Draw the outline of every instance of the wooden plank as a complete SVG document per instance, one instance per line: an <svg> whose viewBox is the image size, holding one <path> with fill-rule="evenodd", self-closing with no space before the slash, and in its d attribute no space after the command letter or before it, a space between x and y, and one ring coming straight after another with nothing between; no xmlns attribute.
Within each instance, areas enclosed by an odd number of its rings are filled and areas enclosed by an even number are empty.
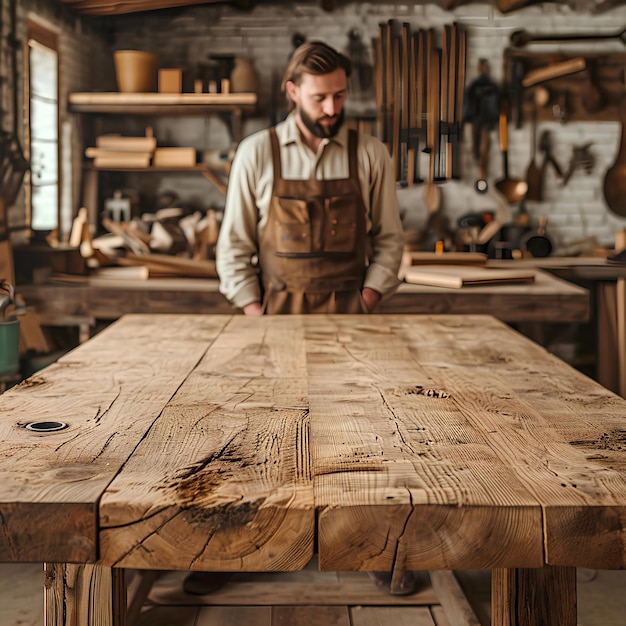
<svg viewBox="0 0 626 626"><path fill-rule="evenodd" d="M438 384L422 365L422 353L430 358L430 349L437 353L436 330L448 333L445 345L453 350L458 326L465 324L484 340L485 334L475 332L484 323L487 333L496 322L487 318L427 318L384 316L361 318L316 316L307 322L307 351L313 470L316 502L319 512L319 556L321 569L356 570L487 568L501 562L540 566L543 562L541 509L538 502L501 457L491 448L489 437L468 420L462 404L447 386ZM456 380L455 358L446 351L443 362L451 362L450 380ZM484 391L485 412L491 409L489 391ZM480 352L475 352L474 362L481 363ZM413 328L420 339L421 346L413 338Z"/></svg>
<svg viewBox="0 0 626 626"><path fill-rule="evenodd" d="M432 617L430 610L426 607L364 607L358 606L351 608L350 613L352 620L352 626L437 626Z"/></svg>
<svg viewBox="0 0 626 626"><path fill-rule="evenodd" d="M291 607L275 606L272 610L272 626L351 626L350 617L348 607L344 607L332 606L328 607L322 606L305 606Z"/></svg>
<svg viewBox="0 0 626 626"><path fill-rule="evenodd" d="M126 591L124 570L114 570L96 565L45 564L44 622L44 626L126 626Z"/></svg>
<svg viewBox="0 0 626 626"><path fill-rule="evenodd" d="M146 318L129 316L115 324L105 336L96 336L27 381L3 394L0 430L4 453L0 459L0 514L3 520L3 531L0 535L0 559L7 561L43 561L58 562L93 561L97 557L98 503L104 491L204 352L209 344L229 318L185 317L174 316L160 318L162 331L156 334ZM63 421L69 426L62 430L41 433L25 429L26 423Z"/></svg>
<svg viewBox="0 0 626 626"><path fill-rule="evenodd" d="M161 414L100 502L102 562L118 567L220 571L288 571L302 569L312 557L315 514L309 464L307 404L302 322L297 318L269 318L260 333L256 321L244 316L232 318ZM156 338L161 328L148 316L139 317ZM187 465L180 467L181 454ZM152 477L144 479L148 467Z"/></svg>
<svg viewBox="0 0 626 626"><path fill-rule="evenodd" d="M509 283L524 283L535 282L535 270L505 270L482 267L472 267L461 265L451 266L431 265L418 265L416 266L402 266L400 275L406 282L444 287L459 288L466 286Z"/></svg>
<svg viewBox="0 0 626 626"><path fill-rule="evenodd" d="M545 559L548 564L597 568L624 568L626 556L623 549L623 529L626 524L626 497L626 458L623 452L626 438L626 419L623 400L521 335L512 334L506 326L491 318L451 318L433 326L414 324L404 336L407 349L419 355L419 363L430 376L436 387L444 389L493 452L542 505L545 530Z"/></svg>
<svg viewBox="0 0 626 626"><path fill-rule="evenodd" d="M68 102L72 105L88 104L93 105L191 105L214 105L218 107L222 105L251 105L257 102L257 93L241 93L215 94L203 93L199 94L193 93L140 93L118 92L75 92L68 95Z"/></svg>
<svg viewBox="0 0 626 626"><path fill-rule="evenodd" d="M430 572L430 577L433 588L447 617L450 626L481 626L479 620L475 614L455 576L453 571L438 570Z"/></svg>
<svg viewBox="0 0 626 626"><path fill-rule="evenodd" d="M203 115L224 112L231 112L236 116L243 111L255 111L258 97L256 93L230 93L226 94L192 93L171 94L167 93L89 92L68 94L68 107L71 112L128 115ZM237 141L241 139L240 134L232 133Z"/></svg>
<svg viewBox="0 0 626 626"><path fill-rule="evenodd" d="M438 605L439 606L434 606L430 607L431 614L436 626L450 626L450 622L448 620L445 612L442 606Z"/></svg>
<svg viewBox="0 0 626 626"><path fill-rule="evenodd" d="M460 289L403 283L392 297L380 303L376 313L421 313L490 314L506 322L584 322L590 319L590 299L588 290L535 269L535 281L531 283L486 285L476 285Z"/></svg>

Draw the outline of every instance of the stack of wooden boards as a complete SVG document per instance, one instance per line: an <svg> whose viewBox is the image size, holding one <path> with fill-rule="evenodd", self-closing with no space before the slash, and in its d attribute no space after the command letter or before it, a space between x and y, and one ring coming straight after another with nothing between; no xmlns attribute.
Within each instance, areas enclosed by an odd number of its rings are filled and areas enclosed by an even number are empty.
<svg viewBox="0 0 626 626"><path fill-rule="evenodd" d="M117 134L100 135L96 139L96 146L86 148L85 155L89 158L94 158L93 166L97 168L148 168L151 164L157 168L193 167L196 163L196 150L191 147L157 147L157 141L153 134L152 129L148 128L145 136L125 136Z"/></svg>
<svg viewBox="0 0 626 626"><path fill-rule="evenodd" d="M404 252L399 278L409 283L452 288L460 288L465 286L506 283L522 283L533 282L535 278L535 272L531 269L504 269L487 267L487 256L481 253L459 252L446 252L442 253L426 252Z"/></svg>

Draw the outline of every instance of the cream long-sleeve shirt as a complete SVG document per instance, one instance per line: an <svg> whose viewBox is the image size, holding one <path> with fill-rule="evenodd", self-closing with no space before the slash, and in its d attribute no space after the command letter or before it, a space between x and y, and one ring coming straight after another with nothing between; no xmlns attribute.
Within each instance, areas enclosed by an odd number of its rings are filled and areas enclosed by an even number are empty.
<svg viewBox="0 0 626 626"><path fill-rule="evenodd" d="M269 129L265 129L247 137L240 144L235 155L230 173L224 216L216 249L217 269L220 280L220 291L234 305L241 308L252 302L261 301L261 292L257 268L250 262L258 253L259 237L266 225L274 177ZM363 287L372 288L385 297L393 293L399 282L397 277L403 249L403 237L391 160L386 149L378 139L369 135L359 134L358 149L358 176L363 200L367 211L366 224L370 250L370 256ZM275 127L280 147L282 174L285 179L309 179L328 180L345 178L349 175L348 158L348 130L345 124L334 138L322 140L316 155L303 143L293 113Z"/></svg>

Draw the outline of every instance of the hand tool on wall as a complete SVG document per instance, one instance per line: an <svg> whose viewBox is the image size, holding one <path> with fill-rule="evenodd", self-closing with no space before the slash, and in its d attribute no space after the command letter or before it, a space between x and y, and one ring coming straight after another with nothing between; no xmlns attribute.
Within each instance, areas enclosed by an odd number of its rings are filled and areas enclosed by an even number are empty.
<svg viewBox="0 0 626 626"><path fill-rule="evenodd" d="M509 89L511 109L510 113L511 119L515 120L515 127L519 129L522 125L522 116L523 118L522 104L524 92L522 81L525 74L525 67L522 59L512 55L510 49L505 52L506 58L506 62L510 76L509 83Z"/></svg>
<svg viewBox="0 0 626 626"><path fill-rule="evenodd" d="M386 102L384 84L384 75L385 77L383 57L382 25L379 25L378 36L372 39L372 44L375 57L375 80L374 84L375 88L376 110L376 121L377 135L383 143L386 143L385 112L385 106Z"/></svg>
<svg viewBox="0 0 626 626"><path fill-rule="evenodd" d="M607 40L617 39L626 45L626 28L618 32L609 34L586 33L556 34L548 34L534 35L523 29L515 31L511 34L510 39L511 45L515 47L523 47L534 42L571 42Z"/></svg>
<svg viewBox="0 0 626 626"><path fill-rule="evenodd" d="M447 138L445 163L446 167L445 172L445 178L450 180L453 176L453 147L454 145L453 136L456 131L455 127L456 107L455 109L456 87L456 77L458 61L458 52L457 48L458 32L456 24L452 24L450 31L450 45L449 60L448 83L449 81L448 91L447 114L445 120L447 128Z"/></svg>
<svg viewBox="0 0 626 626"><path fill-rule="evenodd" d="M556 176L563 179L563 172L561 167L552 154L551 134L549 130L545 130L541 135L539 143L539 150L544 156L540 170L538 196L538 201L543 201L544 199L545 179L548 166L550 166L554 169Z"/></svg>
<svg viewBox="0 0 626 626"><path fill-rule="evenodd" d="M439 211L441 200L441 192L435 181L436 142L439 131L439 83L441 63L439 50L432 47L432 36L430 42L430 49L426 52L430 60L429 71L427 100L427 146L429 150L429 172L424 191L424 200L429 216L433 215Z"/></svg>
<svg viewBox="0 0 626 626"><path fill-rule="evenodd" d="M410 79L410 47L411 37L410 24L402 23L401 46L401 92L402 96L400 140L400 180L403 185L408 185L413 183L413 176L414 168L413 159L409 157L409 139L411 127L410 122L410 115L413 91Z"/></svg>
<svg viewBox="0 0 626 626"><path fill-rule="evenodd" d="M500 133L500 144L502 156L503 170L503 178L497 181L495 186L502 194L509 204L517 203L523 199L527 191L527 183L518 179L510 178L508 168L508 130L507 107L506 99L503 99L501 104L500 123L499 129Z"/></svg>
<svg viewBox="0 0 626 626"><path fill-rule="evenodd" d="M568 168L564 175L563 184L565 186L573 174L577 169L582 168L588 176L592 173L595 163L595 157L589 150L592 144L590 141L582 146L577 146L573 148L572 156L570 160Z"/></svg>
<svg viewBox="0 0 626 626"><path fill-rule="evenodd" d="M526 172L526 179L527 187L526 200L538 201L540 197L541 174L536 162L537 142L537 110L539 105L537 98L543 98L543 91L535 91L532 95L532 121L530 133L531 133L531 159Z"/></svg>
<svg viewBox="0 0 626 626"><path fill-rule="evenodd" d="M586 111L590 113L596 113L602 110L606 104L606 96L598 84L596 70L598 61L595 59L588 59L587 78L585 85L582 92L582 104Z"/></svg>
<svg viewBox="0 0 626 626"><path fill-rule="evenodd" d="M499 95L499 90L497 86L489 77L489 65L487 59L480 59L478 68L479 76L471 82L466 89L463 101L462 118L463 123L473 123L473 154L476 161L480 160L480 148L482 137L482 127L486 125L490 131L499 119L500 110Z"/></svg>
<svg viewBox="0 0 626 626"><path fill-rule="evenodd" d="M444 134L447 142L447 130L441 127L448 122L448 102L449 80L449 64L451 27L445 24L442 34L441 62L440 77L440 93L438 113L438 130L436 142L437 146L436 152L438 156L437 161L436 176L436 180L441 181L445 180L445 175L446 169L444 160L447 154L447 144L445 150L443 144Z"/></svg>
<svg viewBox="0 0 626 626"><path fill-rule="evenodd" d="M621 97L619 104L619 115L621 126L621 134L620 143L617 156L615 162L606 172L603 184L603 189L606 203L609 209L616 214L620 216L626 216L626 92Z"/></svg>
<svg viewBox="0 0 626 626"><path fill-rule="evenodd" d="M586 69L586 59L582 57L576 57L542 67L531 69L525 74L522 80L522 86L526 88L551 80L582 71Z"/></svg>
<svg viewBox="0 0 626 626"><path fill-rule="evenodd" d="M379 34L378 38L379 44L379 50L377 54L377 65L376 67L377 79L380 85L380 108L378 121L380 137L381 141L389 148L389 137L390 133L389 124L389 115L390 99L388 69L389 39L389 26L386 22L379 24Z"/></svg>
<svg viewBox="0 0 626 626"><path fill-rule="evenodd" d="M463 124L463 114L465 85L466 63L466 32L457 28L458 38L458 57L455 102L455 126L453 136L453 179L461 179L461 169L460 165L461 159L459 144L462 140Z"/></svg>
<svg viewBox="0 0 626 626"><path fill-rule="evenodd" d="M419 146L422 139L422 116L423 86L423 51L422 32L421 30L411 35L411 47L410 78L413 94L409 118L409 122L411 130L409 156L409 161L413 166L412 178L414 182L423 182L420 176L419 157Z"/></svg>
<svg viewBox="0 0 626 626"><path fill-rule="evenodd" d="M402 94L401 61L402 42L401 29L399 22L393 21L392 28L392 61L393 67L392 71L393 79L392 83L393 95L392 124L392 139L391 143L392 153L392 158L396 175L396 180L402 180L402 161L400 136L402 109Z"/></svg>
<svg viewBox="0 0 626 626"><path fill-rule="evenodd" d="M479 177L475 182L475 188L477 192L483 194L488 192L487 170L489 145L489 130L487 126L483 124L481 133L481 137L479 171Z"/></svg>

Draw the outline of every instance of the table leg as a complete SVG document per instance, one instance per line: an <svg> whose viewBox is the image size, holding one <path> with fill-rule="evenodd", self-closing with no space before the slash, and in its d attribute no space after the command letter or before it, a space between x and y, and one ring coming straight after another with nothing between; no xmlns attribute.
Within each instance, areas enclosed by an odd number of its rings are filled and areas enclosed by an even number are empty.
<svg viewBox="0 0 626 626"><path fill-rule="evenodd" d="M45 579L44 602L44 626L126 626L126 592L124 569L114 569L92 564L79 565L71 564L47 563L44 566Z"/></svg>
<svg viewBox="0 0 626 626"><path fill-rule="evenodd" d="M492 573L491 626L543 626L556 623L560 626L577 626L576 567L566 567L546 566L542 568L506 569L494 569Z"/></svg>
<svg viewBox="0 0 626 626"><path fill-rule="evenodd" d="M626 304L626 278L619 277L617 280L616 289L617 328L618 362L619 379L618 388L619 394L626 399Z"/></svg>
<svg viewBox="0 0 626 626"><path fill-rule="evenodd" d="M596 378L600 384L618 394L619 386L618 328L617 297L616 282L601 281L596 286L597 333L598 343L596 353L597 366L596 371Z"/></svg>

